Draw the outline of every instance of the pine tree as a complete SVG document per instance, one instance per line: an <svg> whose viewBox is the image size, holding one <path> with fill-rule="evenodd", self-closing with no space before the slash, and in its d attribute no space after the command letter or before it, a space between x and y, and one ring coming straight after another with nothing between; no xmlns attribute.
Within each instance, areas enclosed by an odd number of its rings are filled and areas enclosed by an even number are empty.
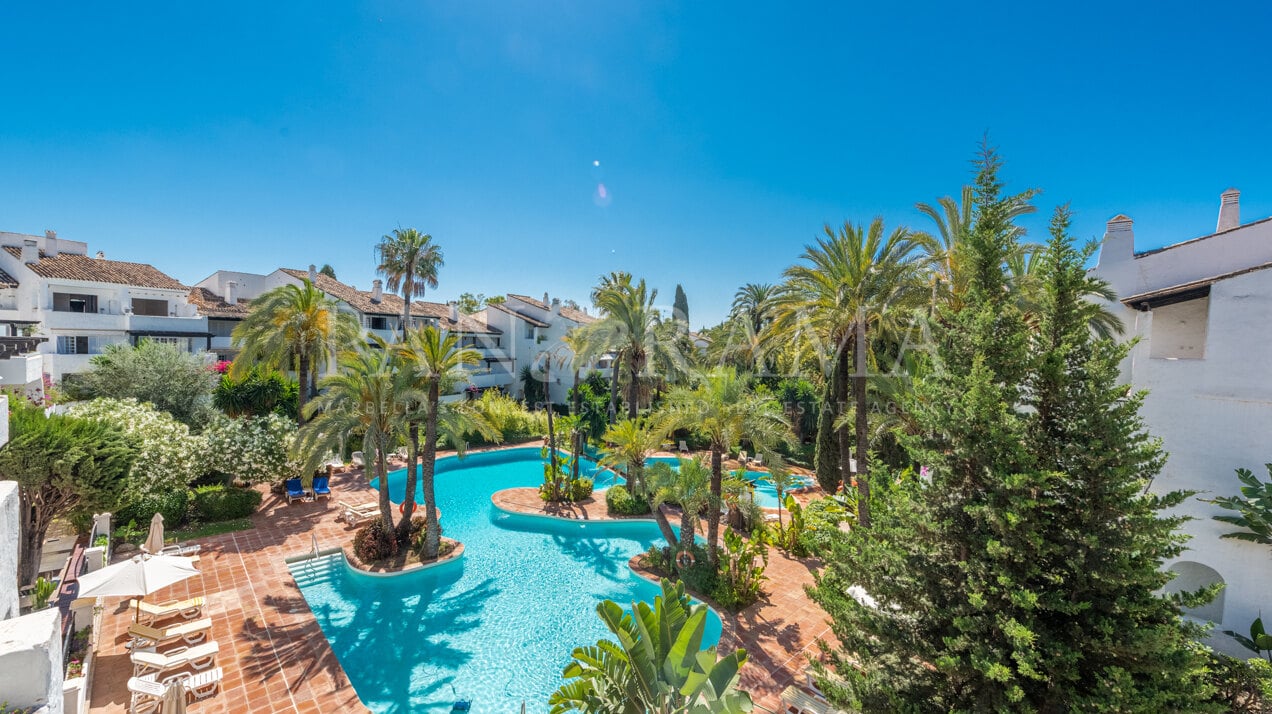
<svg viewBox="0 0 1272 714"><path fill-rule="evenodd" d="M1156 509L1179 500L1141 496L1145 482L1162 464L1158 445L1143 434L1136 400L1116 385L1119 347L1090 337L1082 320L1075 283L1081 257L1058 252L1039 334L1032 337L1010 293L1003 265L1015 238L1009 210L1025 196L1004 196L996 153L986 147L980 157L973 224L966 237L970 274L967 300L959 311L939 311L932 327L935 344L930 373L919 381L910 406L921 435L904 441L912 460L929 468L930 480L874 478L890 486L874 503L873 530L836 537L814 595L830 615L841 646L831 658L843 680L829 683L833 702L867 711L1193 711L1205 688L1196 681L1200 671L1173 603L1152 594L1166 580L1158 571L1163 559L1178 551L1177 520L1157 518Z"/></svg>
<svg viewBox="0 0 1272 714"><path fill-rule="evenodd" d="M673 305L673 318L683 324L685 330L688 330L689 322L689 307L686 295L681 285L677 283Z"/></svg>

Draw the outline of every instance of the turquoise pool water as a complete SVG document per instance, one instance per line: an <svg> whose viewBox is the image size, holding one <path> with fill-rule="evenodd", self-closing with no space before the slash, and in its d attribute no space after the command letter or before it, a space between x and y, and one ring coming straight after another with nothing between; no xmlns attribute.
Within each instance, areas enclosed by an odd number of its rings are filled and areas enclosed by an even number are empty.
<svg viewBox="0 0 1272 714"><path fill-rule="evenodd" d="M747 479L751 481L754 487L754 498L757 504L764 508L778 508L777 494L771 483L767 479L767 472L747 470L745 474ZM595 489L607 488L615 482L622 483L621 478L616 478L612 471L604 471L595 476ZM648 458L646 464L661 463L668 463L675 467L679 465L679 457L656 456ZM804 486L813 485L813 480L809 478L803 478L799 485ZM597 470L593 463L592 467L593 473ZM585 460L584 465L590 463Z"/></svg>
<svg viewBox="0 0 1272 714"><path fill-rule="evenodd" d="M518 449L438 460L437 495L445 534L465 542L464 557L442 566L384 579L348 569L340 555L291 565L292 574L362 702L375 712L447 711L457 697L474 699L473 712L517 712L524 701L528 712L546 712L548 696L561 684L561 672L575 646L594 643L608 634L594 610L603 598L626 604L634 600L652 600L659 587L635 575L627 566L628 558L662 540L653 522L578 523L501 513L490 504L490 495L505 488L536 485L543 478L539 449ZM405 470L389 474L390 493L395 504L403 499ZM712 612L708 626L708 643L718 641L721 621Z"/></svg>

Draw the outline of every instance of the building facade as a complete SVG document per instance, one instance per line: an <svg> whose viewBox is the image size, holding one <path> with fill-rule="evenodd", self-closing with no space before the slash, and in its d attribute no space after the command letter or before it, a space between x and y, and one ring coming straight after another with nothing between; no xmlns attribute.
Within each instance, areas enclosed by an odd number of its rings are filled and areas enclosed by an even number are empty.
<svg viewBox="0 0 1272 714"><path fill-rule="evenodd" d="M1263 607L1272 605L1272 547L1219 537L1236 527L1213 520L1214 515L1231 514L1203 500L1240 493L1235 468L1247 468L1266 479L1265 463L1272 462L1272 308L1272 217L1241 225L1239 214L1239 192L1231 189L1222 194L1219 219L1214 233L1153 250L1137 252L1132 219L1121 214L1109 221L1094 275L1109 282L1120 298L1114 307L1123 319L1127 337L1137 340L1123 366L1125 379L1136 388L1149 391L1142 412L1151 433L1163 440L1169 460L1151 487L1155 492L1190 490L1198 492L1177 510L1193 518L1183 528L1191 536L1186 553L1166 566L1177 574L1169 590L1190 590L1219 581L1226 585L1217 600L1189 614L1244 633Z"/></svg>

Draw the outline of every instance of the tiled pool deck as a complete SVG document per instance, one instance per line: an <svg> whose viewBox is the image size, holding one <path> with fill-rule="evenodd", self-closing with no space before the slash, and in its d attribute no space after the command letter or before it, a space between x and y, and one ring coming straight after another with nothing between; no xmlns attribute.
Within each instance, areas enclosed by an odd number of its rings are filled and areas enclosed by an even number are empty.
<svg viewBox="0 0 1272 714"><path fill-rule="evenodd" d="M311 551L314 536L321 548L347 545L355 530L337 519L339 500L360 503L374 500L375 494L359 472L334 475L332 501L291 504L269 493L253 519L254 529L200 539L199 576L156 593L147 599L156 602L202 595L206 598L205 616L212 618L211 637L221 645L217 663L225 672L221 689L215 696L189 704L191 711L200 713L351 712L365 711L288 570L283 558ZM772 711L780 711L779 693L802 675L808 656L817 656L816 639L830 637L826 615L804 595L803 586L811 584L814 561L791 559L773 550L768 569L767 598L736 615L725 615L722 648L746 647L750 657L742 676L742 687L753 694L756 703ZM106 598L93 675L90 711L111 714L127 712L129 699L126 683L133 670L124 646L131 615L126 598ZM542 512L543 503L530 504Z"/></svg>

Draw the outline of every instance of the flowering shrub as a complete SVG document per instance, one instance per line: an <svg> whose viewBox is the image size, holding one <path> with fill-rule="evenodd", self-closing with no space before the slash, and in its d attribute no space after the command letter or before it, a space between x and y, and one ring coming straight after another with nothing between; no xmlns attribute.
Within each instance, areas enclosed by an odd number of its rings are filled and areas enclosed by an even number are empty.
<svg viewBox="0 0 1272 714"><path fill-rule="evenodd" d="M226 374L231 366L231 362L224 360L218 360L212 367L213 371L218 374Z"/></svg>
<svg viewBox="0 0 1272 714"><path fill-rule="evenodd" d="M397 534L390 528L385 528L383 519L377 518L359 530L355 535L353 542L353 548L355 556L364 563L369 564L395 555L398 549Z"/></svg>
<svg viewBox="0 0 1272 714"><path fill-rule="evenodd" d="M100 398L71 406L68 412L71 416L108 423L122 431L133 443L136 449L136 458L125 483L121 501L125 504L179 490L184 491L189 483L208 472L208 444L204 437L190 433L189 428L169 414L132 399Z"/></svg>
<svg viewBox="0 0 1272 714"><path fill-rule="evenodd" d="M299 475L299 464L290 457L296 433L295 422L278 414L270 414L258 417L232 418L222 414L215 414L203 431L210 451L210 469L231 475L248 483L279 481Z"/></svg>

